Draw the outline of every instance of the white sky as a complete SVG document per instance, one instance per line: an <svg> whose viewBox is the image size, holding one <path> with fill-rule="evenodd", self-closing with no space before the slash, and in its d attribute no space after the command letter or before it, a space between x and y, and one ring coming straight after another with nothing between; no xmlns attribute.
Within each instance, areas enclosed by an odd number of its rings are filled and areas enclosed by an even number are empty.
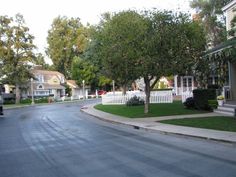
<svg viewBox="0 0 236 177"><path fill-rule="evenodd" d="M27 25L30 29L30 33L34 35L35 39L34 44L38 47L38 51L43 53L47 45L46 39L48 30L49 30L52 23L53 19L60 15L70 17L79 17L84 25L88 23L93 24L99 23L100 15L105 12L113 12L128 9L134 9L139 10L155 8L159 9L180 10L187 12L190 10L189 5L189 0L0 0L0 15L4 15L13 16L18 13L23 15Z"/></svg>

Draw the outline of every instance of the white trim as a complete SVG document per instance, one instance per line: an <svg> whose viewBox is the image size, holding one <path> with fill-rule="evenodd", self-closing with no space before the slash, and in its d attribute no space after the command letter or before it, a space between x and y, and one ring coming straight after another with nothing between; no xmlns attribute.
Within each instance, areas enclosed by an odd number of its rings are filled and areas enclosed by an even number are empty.
<svg viewBox="0 0 236 177"><path fill-rule="evenodd" d="M234 5L236 4L236 0L235 0L231 2L222 8L222 11L226 11Z"/></svg>

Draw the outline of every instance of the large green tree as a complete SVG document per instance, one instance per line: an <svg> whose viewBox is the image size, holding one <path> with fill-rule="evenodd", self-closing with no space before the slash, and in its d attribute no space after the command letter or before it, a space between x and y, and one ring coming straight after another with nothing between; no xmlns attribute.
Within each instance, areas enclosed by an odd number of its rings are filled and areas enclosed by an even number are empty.
<svg viewBox="0 0 236 177"><path fill-rule="evenodd" d="M150 93L153 88L160 77L164 75L183 74L191 70L194 64L204 49L205 41L203 30L199 24L191 21L187 16L183 14L175 15L171 12L161 12L155 10L151 11L147 11L141 14L133 11L126 11L110 16L106 15L106 17L97 28L97 33L96 38L93 42L93 50L97 55L98 60L95 60L101 62L104 70L110 78L115 80L124 87L137 78L144 78L146 99L144 112L148 113L149 109Z"/></svg>
<svg viewBox="0 0 236 177"><path fill-rule="evenodd" d="M99 87L103 89L105 88L106 89L112 82L108 75L106 74L102 60L103 60L103 57L101 49L100 51L101 44L101 40L99 40L101 36L99 36L100 30L99 28L103 25L100 24L99 26L90 26L88 29L89 35L87 46L83 55L83 58L89 63L93 65L95 74L96 76L92 82L90 83L92 87L92 89L96 89Z"/></svg>
<svg viewBox="0 0 236 177"><path fill-rule="evenodd" d="M55 18L53 21L51 28L48 32L47 43L48 41L48 47L46 52L49 57L51 58L55 69L60 72L64 74L67 78L71 78L71 65L74 57L79 55L84 52L84 47L86 44L86 29L81 23L79 18L68 18L64 16L64 17L58 16L60 17Z"/></svg>
<svg viewBox="0 0 236 177"><path fill-rule="evenodd" d="M97 28L97 40L92 44L96 47L94 52L98 52L98 55L101 60L106 75L111 79L116 81L116 83L123 87L124 95L128 85L138 77L136 70L135 72L136 67L139 63L137 61L140 57L139 53L142 51L141 42L146 32L147 27L146 20L141 15L134 11L124 11L113 15L105 14L104 18L100 24Z"/></svg>
<svg viewBox="0 0 236 177"><path fill-rule="evenodd" d="M33 61L34 57L33 50L36 46L32 43L34 38L29 32L29 27L25 26L25 22L23 16L18 14L13 18L6 16L0 16L0 57L1 69L0 78L4 80L4 82L15 85L16 89L16 103L19 103L20 99L20 88L27 84L31 75L29 70L30 68L29 63Z"/></svg>
<svg viewBox="0 0 236 177"><path fill-rule="evenodd" d="M229 0L192 0L190 4L192 8L196 9L197 12L200 18L205 30L207 35L207 39L208 45L209 47L213 47L219 44L223 41L226 40L226 34L224 22L224 18L223 13L221 9Z"/></svg>
<svg viewBox="0 0 236 177"><path fill-rule="evenodd" d="M82 59L79 57L74 57L72 64L72 69L71 67L72 75L72 79L76 80L76 81L78 85L82 85L82 81L84 80L87 85L92 83L96 76L95 73L96 73L95 68L93 65L84 59Z"/></svg>
<svg viewBox="0 0 236 177"><path fill-rule="evenodd" d="M140 76L144 78L145 86L146 99L145 104L145 108L144 112L147 113L149 112L150 92L154 87L161 76L167 76L175 74L185 74L191 72L195 62L199 59L199 57L202 53L204 51L205 41L203 30L200 25L196 23L191 21L187 15L183 14L179 14L177 15L167 11L162 12L154 10L145 14L146 17L149 21L149 26L147 34L143 42L143 46L142 55L139 66Z"/></svg>

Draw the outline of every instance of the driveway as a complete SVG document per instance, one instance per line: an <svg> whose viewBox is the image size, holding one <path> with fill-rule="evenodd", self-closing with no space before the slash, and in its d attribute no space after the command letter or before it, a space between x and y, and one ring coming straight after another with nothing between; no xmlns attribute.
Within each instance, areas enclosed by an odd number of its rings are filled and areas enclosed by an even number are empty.
<svg viewBox="0 0 236 177"><path fill-rule="evenodd" d="M134 129L101 121L90 116L80 111L80 108L88 102L78 102L76 103L58 104L30 107L19 109L5 110L5 116L0 119L0 177L160 177L228 177L235 176L236 172L236 149L235 145L224 144L216 142L171 135L164 135L157 133Z"/></svg>

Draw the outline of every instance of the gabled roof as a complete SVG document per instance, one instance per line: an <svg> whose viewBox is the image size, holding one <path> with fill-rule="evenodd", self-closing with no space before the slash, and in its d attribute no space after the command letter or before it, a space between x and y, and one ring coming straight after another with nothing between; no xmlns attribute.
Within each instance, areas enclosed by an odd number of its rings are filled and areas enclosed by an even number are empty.
<svg viewBox="0 0 236 177"><path fill-rule="evenodd" d="M78 88L78 85L77 85L75 80L67 80L66 82L68 83L66 84L74 88Z"/></svg>
<svg viewBox="0 0 236 177"><path fill-rule="evenodd" d="M65 76L61 73L57 71L55 71L43 70L33 69L32 72L34 74L50 75L59 75L64 77Z"/></svg>

